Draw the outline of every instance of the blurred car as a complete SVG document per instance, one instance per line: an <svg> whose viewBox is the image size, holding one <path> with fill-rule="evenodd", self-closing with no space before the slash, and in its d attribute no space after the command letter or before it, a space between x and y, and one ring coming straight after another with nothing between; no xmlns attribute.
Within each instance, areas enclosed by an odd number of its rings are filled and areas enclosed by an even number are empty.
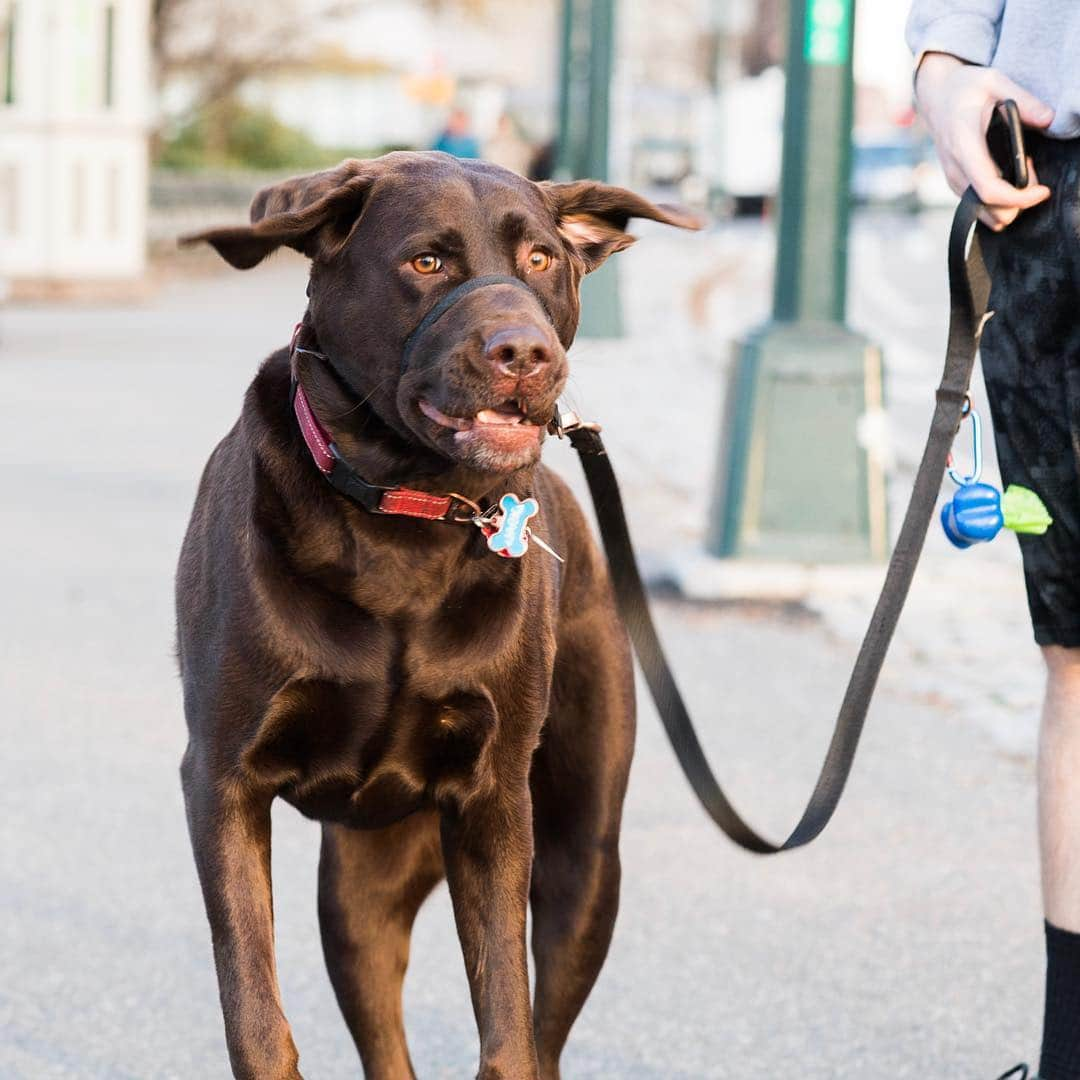
<svg viewBox="0 0 1080 1080"><path fill-rule="evenodd" d="M930 141L904 132L898 132L876 137L855 137L852 150L851 195L854 202L865 205L885 205L916 209L954 206L956 198L949 188Z"/></svg>
<svg viewBox="0 0 1080 1080"><path fill-rule="evenodd" d="M638 186L677 186L691 173L693 161L692 147L686 139L675 138L647 137L638 141L634 147L632 167Z"/></svg>
<svg viewBox="0 0 1080 1080"><path fill-rule="evenodd" d="M718 193L738 207L743 206L760 214L762 206L777 195L781 168L785 78L782 68L772 67L753 77L741 78L724 87L716 101L714 118L711 126L713 137L705 158L705 170L713 179Z"/></svg>
<svg viewBox="0 0 1080 1080"><path fill-rule="evenodd" d="M909 138L892 136L888 140L872 141L856 138L852 146L851 197L858 204L914 204L916 196L915 171L920 158L918 149Z"/></svg>
<svg viewBox="0 0 1080 1080"><path fill-rule="evenodd" d="M915 165L915 187L917 204L921 208L953 208L959 199L949 186L931 141L927 140L924 144L924 151L921 160Z"/></svg>

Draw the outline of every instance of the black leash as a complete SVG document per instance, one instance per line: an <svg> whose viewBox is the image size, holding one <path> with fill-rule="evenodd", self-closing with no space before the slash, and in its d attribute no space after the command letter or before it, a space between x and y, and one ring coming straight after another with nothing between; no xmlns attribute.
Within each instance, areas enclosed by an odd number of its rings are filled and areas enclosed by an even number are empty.
<svg viewBox="0 0 1080 1080"><path fill-rule="evenodd" d="M838 715L828 752L806 809L791 835L779 846L759 835L734 809L711 770L659 640L637 564L614 471L597 429L573 422L563 429L580 457L593 500L619 607L667 734L688 781L710 817L732 841L751 852L772 854L806 845L820 834L834 814L849 776L875 686L909 589L935 507L953 439L961 422L991 287L975 228L980 202L969 188L954 215L949 246L950 319L946 359L927 442L900 533L888 566L886 579L861 646Z"/></svg>

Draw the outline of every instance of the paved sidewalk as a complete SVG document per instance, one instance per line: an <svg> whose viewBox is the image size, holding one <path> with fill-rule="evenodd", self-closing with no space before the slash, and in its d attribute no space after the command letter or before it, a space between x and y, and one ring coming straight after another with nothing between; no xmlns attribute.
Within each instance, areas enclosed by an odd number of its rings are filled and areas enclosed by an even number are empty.
<svg viewBox="0 0 1080 1080"><path fill-rule="evenodd" d="M0 363L8 398L0 451L5 507L0 585L6 600L0 687L0 1076L15 1078L207 1078L227 1075L207 930L188 848L176 770L185 738L172 651L172 570L200 470L212 445L231 424L258 358L285 341L303 302L303 264L285 257L250 273L172 279L148 306L130 309L26 308L0 311ZM621 914L609 963L570 1041L564 1076L612 1079L993 1077L1037 1046L1042 942L1036 882L1031 745L1039 682L1012 542L958 556L934 533L877 700L847 799L828 834L809 851L764 861L726 845L692 802L645 692L623 844L625 875ZM727 341L765 313L770 243L761 227L740 225L695 238L642 227L640 245L620 257L634 337L618 345L584 342L574 349L572 403L602 420L644 554L701 542ZM815 775L870 598L842 603L821 597L813 611L658 601L660 623L717 768L740 805L777 836L792 823ZM885 344L897 465L890 496L902 508L929 412L944 324L944 221L859 220L853 239L853 321ZM274 869L278 955L284 999L310 1080L360 1075L323 968L315 918L316 827L283 805L274 815ZM406 993L409 1030L420 1077L467 1077L475 1062L475 1035L445 888L420 913ZM713 272L724 277L707 301L708 335L684 316L687 290ZM547 457L579 484L568 449L553 445Z"/></svg>

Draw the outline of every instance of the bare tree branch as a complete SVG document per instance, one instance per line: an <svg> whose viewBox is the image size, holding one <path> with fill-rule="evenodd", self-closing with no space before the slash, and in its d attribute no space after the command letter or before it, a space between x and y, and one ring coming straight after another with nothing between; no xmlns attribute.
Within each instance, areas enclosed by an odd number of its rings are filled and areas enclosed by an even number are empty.
<svg viewBox="0 0 1080 1080"><path fill-rule="evenodd" d="M376 0L151 0L152 25L151 36L157 81L159 88L181 75L189 84L188 116L194 116L207 109L230 103L247 81L311 59L314 48L328 39L327 28ZM488 0L425 0L426 6L437 12L459 11L465 19L484 16Z"/></svg>
<svg viewBox="0 0 1080 1080"><path fill-rule="evenodd" d="M225 94L235 92L248 78L304 59L327 25L355 13L370 0L325 0L321 5L294 0L153 0L152 46L159 86L181 71L197 83L196 106Z"/></svg>

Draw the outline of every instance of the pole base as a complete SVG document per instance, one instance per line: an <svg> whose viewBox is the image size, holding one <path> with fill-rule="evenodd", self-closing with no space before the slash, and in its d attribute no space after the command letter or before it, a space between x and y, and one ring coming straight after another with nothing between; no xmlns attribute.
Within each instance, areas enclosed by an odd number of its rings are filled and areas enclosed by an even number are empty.
<svg viewBox="0 0 1080 1080"><path fill-rule="evenodd" d="M858 444L859 419L882 408L882 364L880 350L862 336L833 323L769 323L740 343L728 389L707 547L712 556L833 563L883 560L887 555L888 540L885 478L880 453Z"/></svg>
<svg viewBox="0 0 1080 1080"><path fill-rule="evenodd" d="M608 339L623 338L625 334L617 263L610 259L585 277L581 286L581 316L577 333L578 338Z"/></svg>

